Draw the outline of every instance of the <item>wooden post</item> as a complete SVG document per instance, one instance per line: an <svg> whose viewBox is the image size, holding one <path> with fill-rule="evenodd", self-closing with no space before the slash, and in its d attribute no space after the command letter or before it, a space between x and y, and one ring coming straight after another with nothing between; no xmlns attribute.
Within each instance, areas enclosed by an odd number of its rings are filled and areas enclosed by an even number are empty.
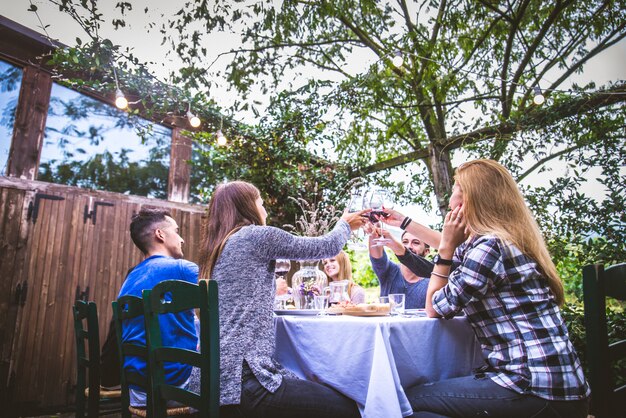
<svg viewBox="0 0 626 418"><path fill-rule="evenodd" d="M37 177L38 168L44 136L44 132L51 93L52 83L51 75L45 71L31 66L24 67L18 104L16 110L12 141L8 159L7 176L11 176L34 181Z"/></svg>
<svg viewBox="0 0 626 418"><path fill-rule="evenodd" d="M188 162L192 157L192 140L182 134L182 129L178 127L174 127L172 131L172 139L170 161L170 167L168 181L168 200L176 202L188 203L190 191L190 167Z"/></svg>

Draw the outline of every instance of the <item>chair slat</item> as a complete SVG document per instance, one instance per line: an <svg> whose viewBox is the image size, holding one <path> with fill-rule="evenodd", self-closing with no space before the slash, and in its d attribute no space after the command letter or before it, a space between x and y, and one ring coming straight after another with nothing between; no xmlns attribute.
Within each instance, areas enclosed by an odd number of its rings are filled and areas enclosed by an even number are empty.
<svg viewBox="0 0 626 418"><path fill-rule="evenodd" d="M618 416L623 412L624 404L616 401L617 397L615 392L623 389L615 389L614 381L612 376L611 363L615 361L626 357L626 341L622 341L609 345L606 314L606 297L612 297L622 300L626 300L626 264L622 263L605 269L603 265L588 265L583 268L583 291L586 334L587 357L589 368L589 381L592 393L591 400L591 413L597 418L605 418Z"/></svg>
<svg viewBox="0 0 626 418"><path fill-rule="evenodd" d="M198 410L199 416L206 417L218 417L219 411L219 326L217 288L217 283L213 281L202 281L197 285L182 281L170 280L161 282L152 289L143 291L145 318L151 375L150 374L154 405L154 417L161 418L166 417L166 405L168 400L173 400ZM200 326L200 345L202 354L189 350L172 347L163 347L159 322L159 315L184 311L196 308L199 312ZM163 366L164 362L173 362L189 364L201 368L201 394L197 394L177 387L166 384Z"/></svg>
<svg viewBox="0 0 626 418"><path fill-rule="evenodd" d="M83 418L87 412L88 417L97 417L102 410L113 413L120 411L120 398L111 392L101 393L100 388L100 345L97 306L95 302L89 301L76 300L73 307L73 313L75 336L77 373L76 390L76 417ZM85 328L84 319L88 327Z"/></svg>

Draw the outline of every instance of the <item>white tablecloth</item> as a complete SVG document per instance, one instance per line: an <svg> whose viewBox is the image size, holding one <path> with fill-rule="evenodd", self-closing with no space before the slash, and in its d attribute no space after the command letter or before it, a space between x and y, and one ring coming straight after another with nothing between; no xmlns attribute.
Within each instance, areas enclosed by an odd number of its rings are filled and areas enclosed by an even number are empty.
<svg viewBox="0 0 626 418"><path fill-rule="evenodd" d="M356 401L364 418L389 418L412 415L412 410L403 389L413 385L471 374L472 369L483 364L480 348L469 325L464 317L457 317L450 320L421 318L367 317L333 316L322 317L294 316L277 316L275 320L276 332L276 357L279 362L302 378L320 382L337 390Z"/></svg>

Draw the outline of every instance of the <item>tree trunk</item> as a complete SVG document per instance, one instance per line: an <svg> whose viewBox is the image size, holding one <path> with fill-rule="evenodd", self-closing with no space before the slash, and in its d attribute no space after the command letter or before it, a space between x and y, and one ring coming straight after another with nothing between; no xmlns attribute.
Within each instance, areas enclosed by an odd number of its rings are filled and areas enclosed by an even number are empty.
<svg viewBox="0 0 626 418"><path fill-rule="evenodd" d="M449 151L439 144L433 143L429 143L429 156L427 160L429 170L433 180L434 190L436 196L438 209L443 219L447 211L449 198L452 192L453 180L453 171L450 159Z"/></svg>

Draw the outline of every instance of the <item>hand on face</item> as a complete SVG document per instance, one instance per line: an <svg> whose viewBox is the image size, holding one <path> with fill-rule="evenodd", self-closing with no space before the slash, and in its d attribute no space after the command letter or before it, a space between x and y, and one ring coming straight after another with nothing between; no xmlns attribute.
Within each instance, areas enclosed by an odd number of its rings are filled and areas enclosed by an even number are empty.
<svg viewBox="0 0 626 418"><path fill-rule="evenodd" d="M462 205L459 205L445 216L440 248L448 248L453 249L466 240L469 234L466 230L466 223L463 211Z"/></svg>

